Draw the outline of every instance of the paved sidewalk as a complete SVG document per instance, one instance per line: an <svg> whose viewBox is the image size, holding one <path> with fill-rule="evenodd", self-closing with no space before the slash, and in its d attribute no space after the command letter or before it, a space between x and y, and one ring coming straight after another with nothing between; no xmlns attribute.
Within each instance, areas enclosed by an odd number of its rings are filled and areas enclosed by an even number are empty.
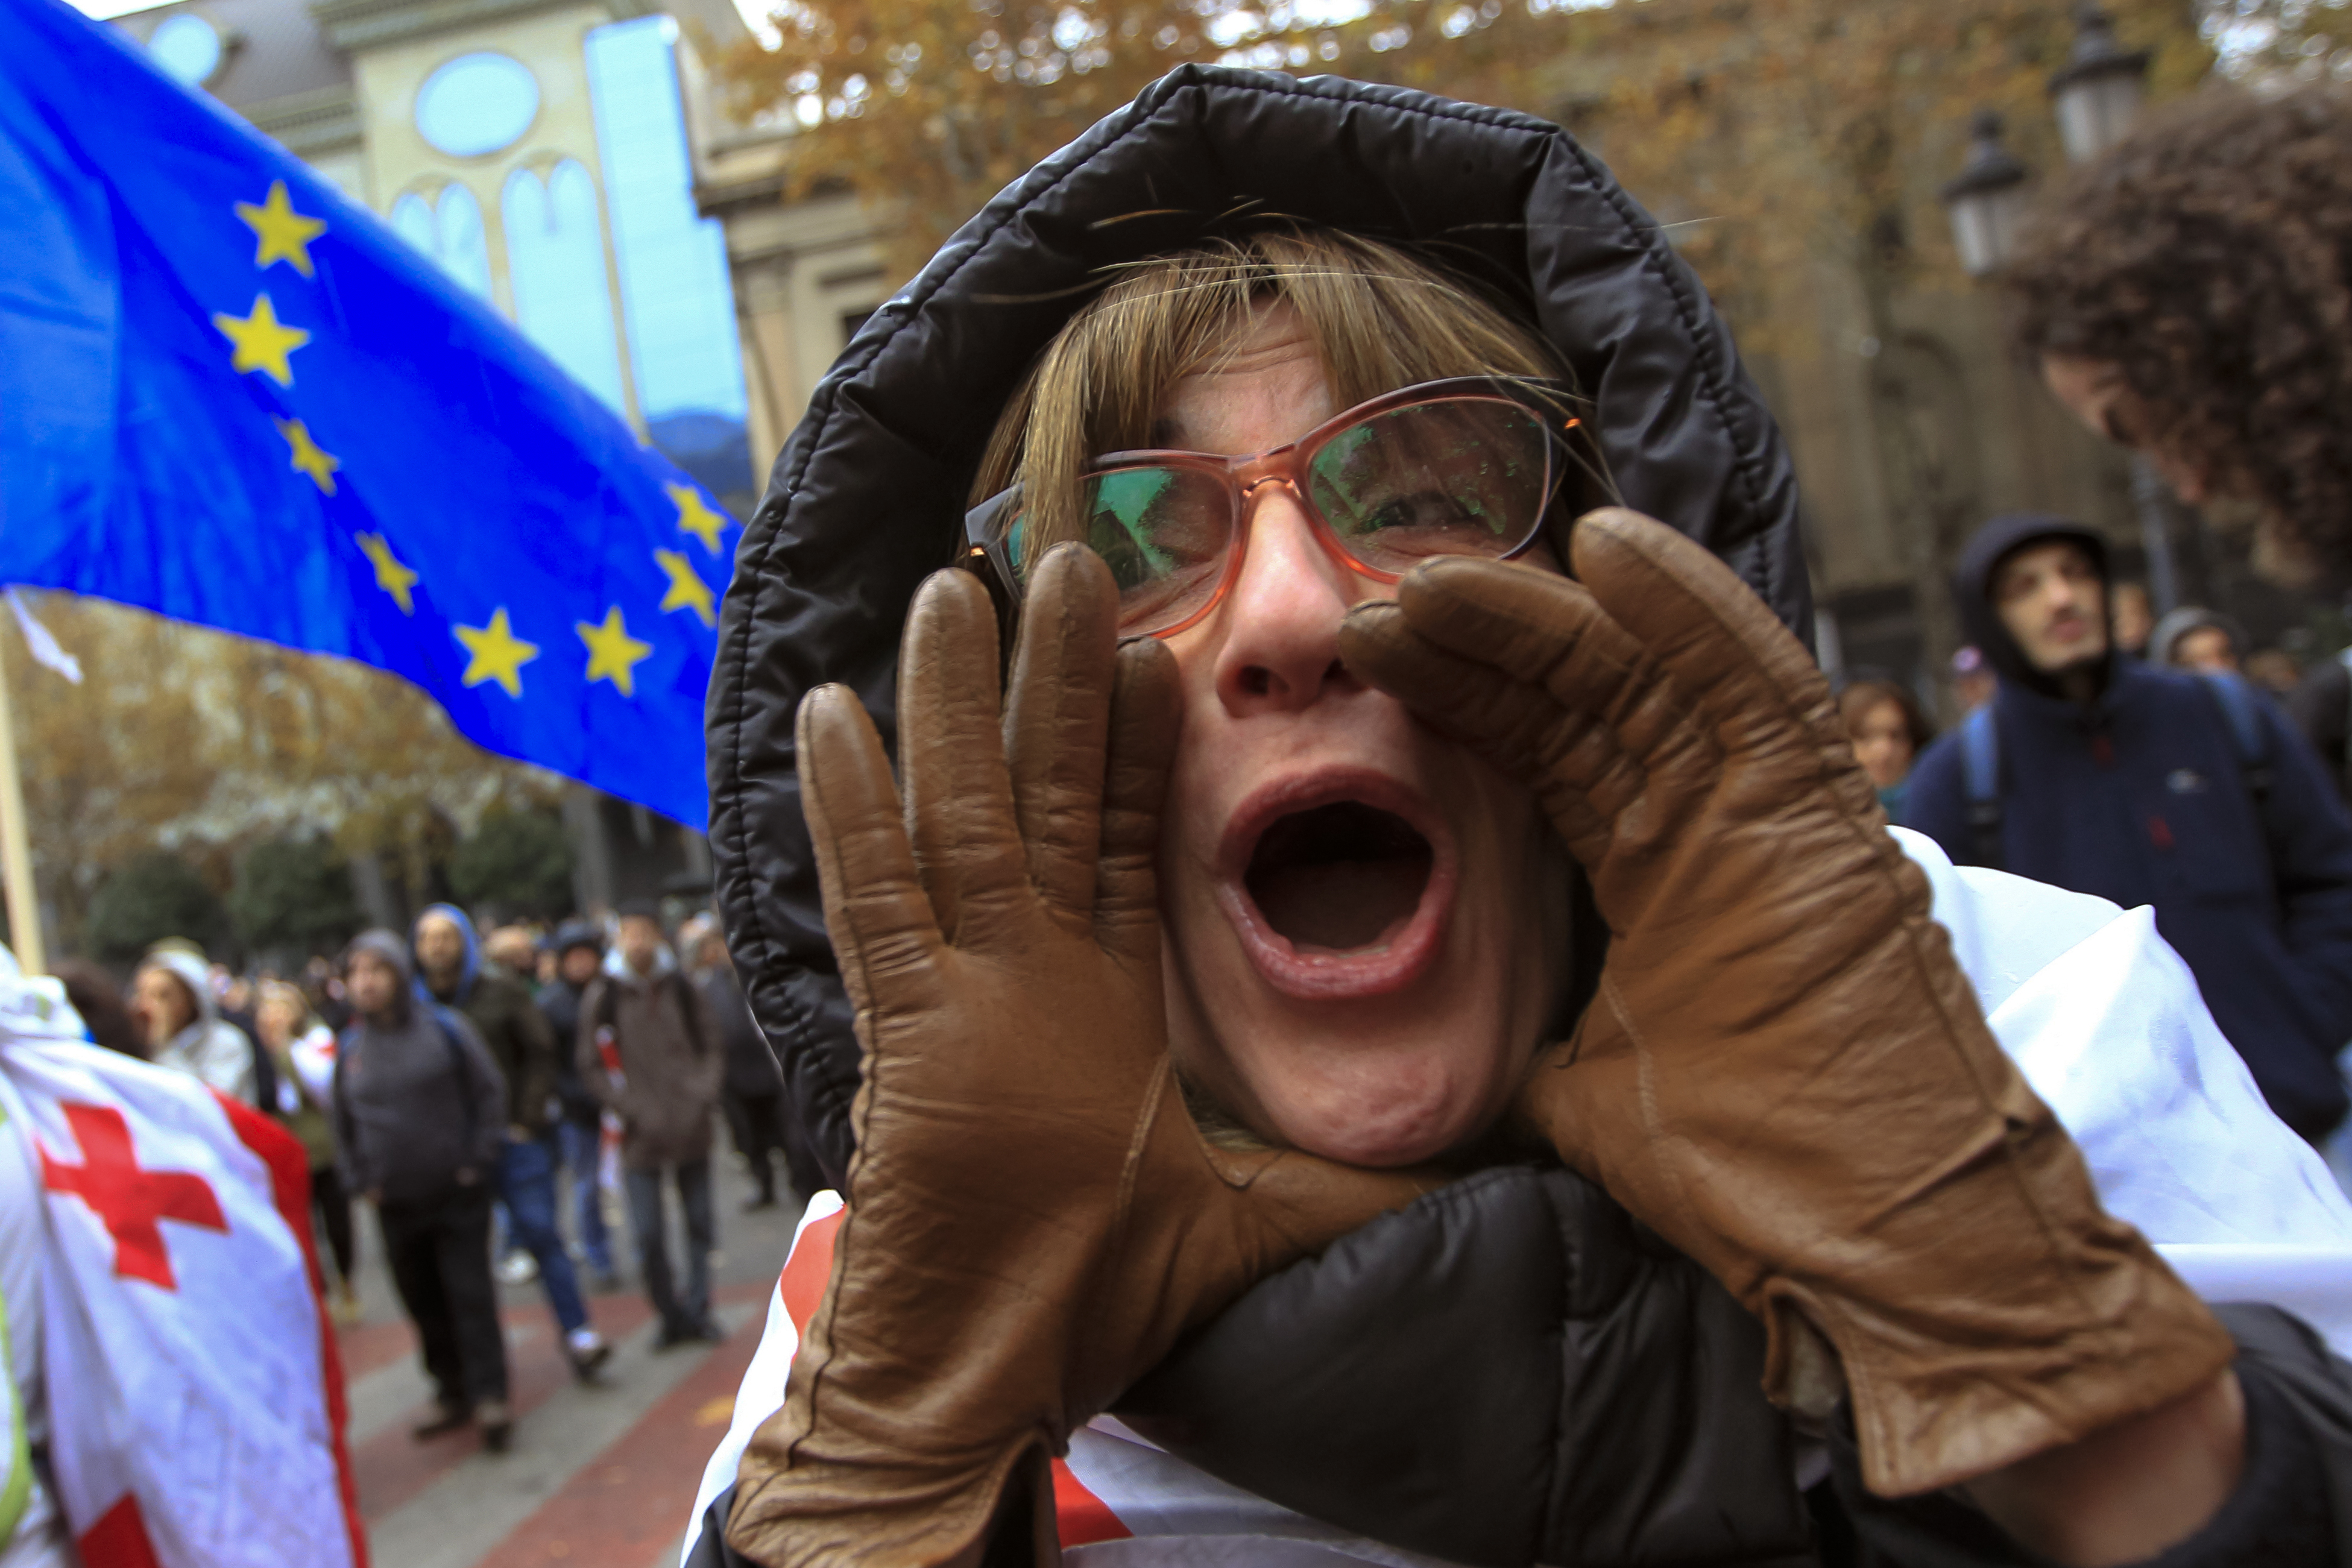
<svg viewBox="0 0 2352 1568"><path fill-rule="evenodd" d="M565 1568L671 1568L703 1467L730 1419L733 1394L756 1346L800 1206L794 1199L756 1214L740 1211L751 1185L730 1153L713 1157L719 1249L713 1264L717 1314L730 1333L724 1343L653 1350L657 1325L633 1281L625 1225L615 1233L616 1260L625 1260L623 1290L590 1299L592 1319L616 1348L596 1385L582 1385L570 1371L538 1284L500 1287L517 1426L509 1453L488 1455L470 1428L421 1443L408 1434L430 1406L430 1388L383 1265L373 1214L357 1216L363 1254L359 1275L366 1321L341 1334L352 1408L348 1435L374 1568L484 1568L561 1563ZM672 1209L672 1246L683 1234Z"/></svg>

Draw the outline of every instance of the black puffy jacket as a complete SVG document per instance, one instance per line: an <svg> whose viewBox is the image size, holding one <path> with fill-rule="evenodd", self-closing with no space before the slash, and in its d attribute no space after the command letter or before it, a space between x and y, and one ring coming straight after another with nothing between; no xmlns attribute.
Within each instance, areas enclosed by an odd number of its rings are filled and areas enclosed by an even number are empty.
<svg viewBox="0 0 2352 1568"><path fill-rule="evenodd" d="M1470 278L1539 329L1598 406L1594 433L1624 502L1679 528L1722 555L1801 638L1811 632L1792 470L1784 446L1709 299L1650 217L1566 131L1526 115L1356 82L1184 66L1002 193L863 327L816 392L740 543L709 699L711 835L719 898L746 992L830 1176L845 1172L860 1052L825 933L794 772L794 710L814 685L846 683L890 736L898 634L916 585L954 557L970 486L1000 411L1032 361L1111 267L1283 215L1401 245ZM1790 1436L1758 1392L1761 1333L1704 1272L1636 1228L1605 1197L1565 1171L1513 1166L1471 1176L1265 1281L1129 1394L1121 1415L1204 1469L1278 1501L1372 1537L1469 1564L1778 1564L1816 1562L1815 1529L1793 1478ZM731 1492L713 1503L694 1563L737 1563L719 1542ZM1963 1547L1905 1563L1969 1564L2000 1561ZM1832 1562L1849 1511L1827 1503Z"/></svg>

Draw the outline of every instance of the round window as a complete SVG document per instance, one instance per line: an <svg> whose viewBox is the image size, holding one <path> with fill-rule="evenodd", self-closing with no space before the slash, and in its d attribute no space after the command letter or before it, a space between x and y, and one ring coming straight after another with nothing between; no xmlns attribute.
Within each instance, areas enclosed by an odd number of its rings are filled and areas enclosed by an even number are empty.
<svg viewBox="0 0 2352 1568"><path fill-rule="evenodd" d="M148 49L152 59L167 75L184 85L200 86L214 76L221 64L224 49L220 35L207 20L190 13L182 13L165 19L149 38Z"/></svg>
<svg viewBox="0 0 2352 1568"><path fill-rule="evenodd" d="M482 52L462 56L437 68L425 81L416 99L415 122L419 133L436 149L453 157L478 156L497 152L516 141L530 127L539 108L540 91L534 77L523 64L503 54Z"/></svg>

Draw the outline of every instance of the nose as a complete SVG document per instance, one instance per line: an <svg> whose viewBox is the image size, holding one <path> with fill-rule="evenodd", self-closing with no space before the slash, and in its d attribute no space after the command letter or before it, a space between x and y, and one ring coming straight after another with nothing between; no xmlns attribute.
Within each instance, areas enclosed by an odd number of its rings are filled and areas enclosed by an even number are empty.
<svg viewBox="0 0 2352 1568"><path fill-rule="evenodd" d="M1318 541L1310 521L1290 491L1270 483L1251 492L1245 552L1239 576L1220 609L1227 631L1215 658L1215 691L1231 715L1301 711L1335 690L1355 690L1360 685L1338 658L1338 634L1343 616L1368 582L1333 559Z"/></svg>

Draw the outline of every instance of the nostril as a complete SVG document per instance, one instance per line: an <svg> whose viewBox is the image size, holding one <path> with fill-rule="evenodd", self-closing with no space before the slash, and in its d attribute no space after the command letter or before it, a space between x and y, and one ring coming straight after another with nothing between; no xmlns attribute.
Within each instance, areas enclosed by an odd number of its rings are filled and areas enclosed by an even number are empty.
<svg viewBox="0 0 2352 1568"><path fill-rule="evenodd" d="M1264 696L1270 691L1272 684L1271 672L1262 665L1248 665L1240 673L1239 684L1244 694L1252 696Z"/></svg>
<svg viewBox="0 0 2352 1568"><path fill-rule="evenodd" d="M1334 657L1324 674L1324 683L1327 687L1347 685L1353 678L1342 660Z"/></svg>

